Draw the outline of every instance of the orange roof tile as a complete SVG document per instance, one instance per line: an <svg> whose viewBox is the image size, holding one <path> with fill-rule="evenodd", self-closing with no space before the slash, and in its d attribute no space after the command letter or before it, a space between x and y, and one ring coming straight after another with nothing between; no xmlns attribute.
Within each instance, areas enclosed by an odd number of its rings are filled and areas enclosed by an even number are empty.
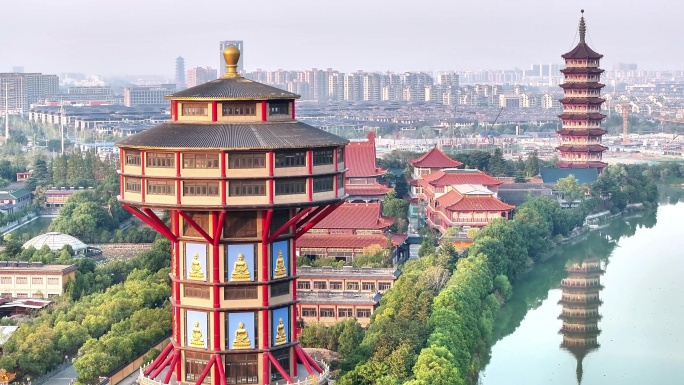
<svg viewBox="0 0 684 385"><path fill-rule="evenodd" d="M436 147L434 147L426 153L420 157L412 160L408 163L415 167L426 168L453 168L458 167L462 165L462 163L453 159L449 157Z"/></svg>
<svg viewBox="0 0 684 385"><path fill-rule="evenodd" d="M397 220L394 218L382 217L381 212L381 205L378 201L373 203L344 203L336 209L313 228L322 229L383 229L392 225Z"/></svg>
<svg viewBox="0 0 684 385"><path fill-rule="evenodd" d="M388 238L382 234L372 235L364 235L342 234L337 235L305 234L298 239L296 244L297 248L307 247L308 248L365 248L374 245L378 245L382 247L386 247Z"/></svg>
<svg viewBox="0 0 684 385"><path fill-rule="evenodd" d="M464 184L480 184L484 186L497 186L503 183L503 181L496 179L481 171L477 170L463 170L455 169L446 171L440 170L427 175L423 176L423 180L434 186L440 186Z"/></svg>
<svg viewBox="0 0 684 385"><path fill-rule="evenodd" d="M347 184L345 187L345 192L351 196L359 196L384 195L393 189L377 183L373 184L359 184L361 185Z"/></svg>
<svg viewBox="0 0 684 385"><path fill-rule="evenodd" d="M450 211L505 211L514 209L515 207L502 202L493 196L486 197L464 197L456 202L444 208Z"/></svg>
<svg viewBox="0 0 684 385"><path fill-rule="evenodd" d="M368 134L368 140L351 142L346 146L344 151L345 162L345 166L348 170L345 174L345 178L362 177L372 177L382 175L386 173L386 171L381 169L376 166L375 134L372 132Z"/></svg>

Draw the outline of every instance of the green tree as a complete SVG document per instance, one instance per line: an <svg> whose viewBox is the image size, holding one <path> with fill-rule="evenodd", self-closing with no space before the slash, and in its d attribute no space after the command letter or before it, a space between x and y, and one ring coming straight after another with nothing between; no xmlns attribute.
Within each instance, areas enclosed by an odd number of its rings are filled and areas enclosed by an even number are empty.
<svg viewBox="0 0 684 385"><path fill-rule="evenodd" d="M504 176L506 172L506 163L503 156L503 151L497 147L494 152L491 158L489 159L488 172L494 176Z"/></svg>
<svg viewBox="0 0 684 385"><path fill-rule="evenodd" d="M438 385L464 385L465 383L456 366L453 365L454 359L453 355L446 347L429 347L421 351L413 371L416 378L421 384Z"/></svg>
<svg viewBox="0 0 684 385"><path fill-rule="evenodd" d="M525 162L525 174L529 177L537 176L539 173L540 163L537 149L529 154Z"/></svg>
<svg viewBox="0 0 684 385"><path fill-rule="evenodd" d="M558 179L555 185L555 189L561 193L564 199L568 202L573 202L583 200L585 191L584 187L579 184L577 179L572 174L567 177Z"/></svg>

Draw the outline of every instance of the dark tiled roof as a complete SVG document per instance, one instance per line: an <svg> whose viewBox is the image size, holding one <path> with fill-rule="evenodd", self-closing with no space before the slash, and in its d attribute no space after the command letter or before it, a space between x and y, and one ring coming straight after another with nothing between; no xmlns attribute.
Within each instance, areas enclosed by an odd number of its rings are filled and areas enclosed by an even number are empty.
<svg viewBox="0 0 684 385"><path fill-rule="evenodd" d="M598 172L597 168L582 168L578 169L562 168L542 168L540 171L542 179L544 183L557 183L558 179L564 178L572 175L577 179L579 184L590 184L594 182L598 179Z"/></svg>
<svg viewBox="0 0 684 385"><path fill-rule="evenodd" d="M602 119L606 117L606 115L599 113L565 113L557 116L561 119Z"/></svg>
<svg viewBox="0 0 684 385"><path fill-rule="evenodd" d="M606 71L602 69L597 67L566 67L568 68L561 69L560 72L566 74L600 74Z"/></svg>
<svg viewBox="0 0 684 385"><path fill-rule="evenodd" d="M557 168L566 169L576 169L599 168L607 167L607 163L599 161L576 162L566 161L559 161L556 165Z"/></svg>
<svg viewBox="0 0 684 385"><path fill-rule="evenodd" d="M299 95L241 77L236 77L232 78L221 78L193 87L180 91L165 97L168 100L198 100L202 101L207 100L215 101L228 100L257 100L280 99L299 99Z"/></svg>
<svg viewBox="0 0 684 385"><path fill-rule="evenodd" d="M453 168L458 167L462 165L462 163L449 157L436 147L434 147L426 153L420 157L412 160L409 162L412 166L422 168Z"/></svg>
<svg viewBox="0 0 684 385"><path fill-rule="evenodd" d="M559 85L561 88L566 89L599 89L605 87L605 84L600 83L596 82L575 82L571 83L563 83Z"/></svg>
<svg viewBox="0 0 684 385"><path fill-rule="evenodd" d="M603 57L603 55L598 53L594 51L584 42L580 42L574 49L567 53L562 55L562 58L567 59L599 59Z"/></svg>
<svg viewBox="0 0 684 385"><path fill-rule="evenodd" d="M597 144L593 144L591 145L563 145L556 147L557 150L563 152L599 152L606 151L607 147Z"/></svg>
<svg viewBox="0 0 684 385"><path fill-rule="evenodd" d="M583 136L600 136L606 134L606 131L601 129L562 129L556 132L560 135L564 135Z"/></svg>
<svg viewBox="0 0 684 385"><path fill-rule="evenodd" d="M500 189L498 193L498 198L503 202L514 206L518 206L525 202L528 197L534 197L538 196L553 197L552 189L543 185L533 186L525 187L521 186L513 189Z"/></svg>
<svg viewBox="0 0 684 385"><path fill-rule="evenodd" d="M349 184L345 185L345 192L350 196L383 196L393 189L385 186L378 183L372 184L357 184L359 185Z"/></svg>
<svg viewBox="0 0 684 385"><path fill-rule="evenodd" d="M168 122L131 136L126 137L115 144L120 147L184 149L220 149L224 150L237 149L270 149L293 148L307 148L345 145L347 140L327 132L300 122L274 122L234 124L172 123Z"/></svg>
<svg viewBox="0 0 684 385"><path fill-rule="evenodd" d="M567 97L559 100L561 104L600 104L606 101L605 100L605 99L597 97L576 97L578 98L571 97Z"/></svg>

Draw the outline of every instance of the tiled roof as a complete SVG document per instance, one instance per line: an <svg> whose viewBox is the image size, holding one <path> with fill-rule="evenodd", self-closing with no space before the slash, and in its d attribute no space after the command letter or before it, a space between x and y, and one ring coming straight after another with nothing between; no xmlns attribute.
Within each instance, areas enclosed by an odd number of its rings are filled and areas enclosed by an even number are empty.
<svg viewBox="0 0 684 385"><path fill-rule="evenodd" d="M345 175L346 178L363 177L372 177L382 175L386 173L386 171L381 169L376 166L375 134L371 132L368 136L368 140L362 141L351 141L345 148L345 166L348 170Z"/></svg>
<svg viewBox="0 0 684 385"><path fill-rule="evenodd" d="M602 168L608 165L607 163L599 161L579 162L559 161L556 165L556 167L561 168L579 169L590 168Z"/></svg>
<svg viewBox="0 0 684 385"><path fill-rule="evenodd" d="M191 100L206 101L239 100L258 100L281 99L299 99L299 95L292 93L238 76L230 78L221 78L186 89L165 97L168 100Z"/></svg>
<svg viewBox="0 0 684 385"><path fill-rule="evenodd" d="M603 55L598 53L594 51L584 42L580 42L574 49L569 52L562 55L562 58L567 59L599 59L603 57Z"/></svg>
<svg viewBox="0 0 684 385"><path fill-rule="evenodd" d="M593 145L563 145L556 147L557 150L563 152L600 152L604 151L608 148L602 145L595 144Z"/></svg>
<svg viewBox="0 0 684 385"><path fill-rule="evenodd" d="M440 170L430 174L423 176L423 180L434 186L443 186L461 184L480 184L484 186L493 186L502 184L504 181L498 180L479 170L461 170L456 169L452 170Z"/></svg>
<svg viewBox="0 0 684 385"><path fill-rule="evenodd" d="M597 97L576 97L578 98L571 97L567 97L559 100L561 104L600 104L606 101L605 100L605 99Z"/></svg>
<svg viewBox="0 0 684 385"><path fill-rule="evenodd" d="M360 249L372 246L373 245L378 245L384 248L387 244L388 238L382 234L372 235L337 234L332 235L310 234L306 233L297 240L296 246L299 248L349 248Z"/></svg>
<svg viewBox="0 0 684 385"><path fill-rule="evenodd" d="M606 117L606 115L599 113L564 113L557 116L561 119L602 119Z"/></svg>
<svg viewBox="0 0 684 385"><path fill-rule="evenodd" d="M453 190L437 199L441 207L449 211L502 211L515 209L515 207L504 203L492 196L480 197L472 197L464 196Z"/></svg>
<svg viewBox="0 0 684 385"><path fill-rule="evenodd" d="M462 165L462 163L449 157L436 147L434 147L419 158L414 159L409 162L412 166L416 167L425 168L453 168L458 167Z"/></svg>
<svg viewBox="0 0 684 385"><path fill-rule="evenodd" d="M556 132L560 135L566 135L587 136L599 136L604 135L607 131L600 129L562 129Z"/></svg>
<svg viewBox="0 0 684 385"><path fill-rule="evenodd" d="M568 68L561 69L560 72L564 74L600 74L604 72L605 70L600 68L594 67L566 67Z"/></svg>
<svg viewBox="0 0 684 385"><path fill-rule="evenodd" d="M149 148L188 149L199 149L203 150L214 149L228 150L233 149L269 149L292 148L307 148L345 145L347 140L335 135L303 123L295 121L289 122L272 122L237 124L225 124L177 123L167 122L121 140L116 143L118 147Z"/></svg>
<svg viewBox="0 0 684 385"><path fill-rule="evenodd" d="M408 234L400 234L390 233L389 236L394 246L398 246L404 243L408 237Z"/></svg>
<svg viewBox="0 0 684 385"><path fill-rule="evenodd" d="M393 189L377 183L373 184L358 185L350 184L345 185L345 193L351 196L367 196L384 195Z"/></svg>
<svg viewBox="0 0 684 385"><path fill-rule="evenodd" d="M392 225L397 219L381 216L381 205L378 201L373 203L343 203L329 215L318 223L314 228L321 229L383 229Z"/></svg>
<svg viewBox="0 0 684 385"><path fill-rule="evenodd" d="M600 83L596 82L573 82L569 83L563 83L558 86L564 89L599 89L605 87L605 84Z"/></svg>

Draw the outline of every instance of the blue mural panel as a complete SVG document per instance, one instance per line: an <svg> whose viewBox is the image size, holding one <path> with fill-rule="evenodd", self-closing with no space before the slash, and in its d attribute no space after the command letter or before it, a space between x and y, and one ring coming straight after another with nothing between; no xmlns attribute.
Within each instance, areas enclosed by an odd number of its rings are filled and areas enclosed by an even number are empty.
<svg viewBox="0 0 684 385"><path fill-rule="evenodd" d="M186 313L186 344L191 347L198 348L207 348L208 328L208 324L207 313L203 312L187 310Z"/></svg>
<svg viewBox="0 0 684 385"><path fill-rule="evenodd" d="M255 316L253 312L243 312L239 313L228 313L228 320L227 330L228 338L228 349L251 349L255 348L255 339L256 335L255 326Z"/></svg>
<svg viewBox="0 0 684 385"><path fill-rule="evenodd" d="M272 251L271 261L272 267L272 278L275 279L284 278L289 276L290 257L289 246L289 240L273 242L271 247Z"/></svg>
<svg viewBox="0 0 684 385"><path fill-rule="evenodd" d="M275 309L271 312L272 314L271 322L272 326L272 346L276 346L285 344L290 342L290 316L289 307L282 307L284 308Z"/></svg>
<svg viewBox="0 0 684 385"><path fill-rule="evenodd" d="M232 282L250 281L254 281L256 277L255 270L255 244L237 244L235 245L228 245L226 254L227 256L227 261L226 265L228 269L228 274L227 279Z"/></svg>
<svg viewBox="0 0 684 385"><path fill-rule="evenodd" d="M203 281L207 281L207 245L203 244L185 243L185 253L186 275L186 279L192 280Z"/></svg>

